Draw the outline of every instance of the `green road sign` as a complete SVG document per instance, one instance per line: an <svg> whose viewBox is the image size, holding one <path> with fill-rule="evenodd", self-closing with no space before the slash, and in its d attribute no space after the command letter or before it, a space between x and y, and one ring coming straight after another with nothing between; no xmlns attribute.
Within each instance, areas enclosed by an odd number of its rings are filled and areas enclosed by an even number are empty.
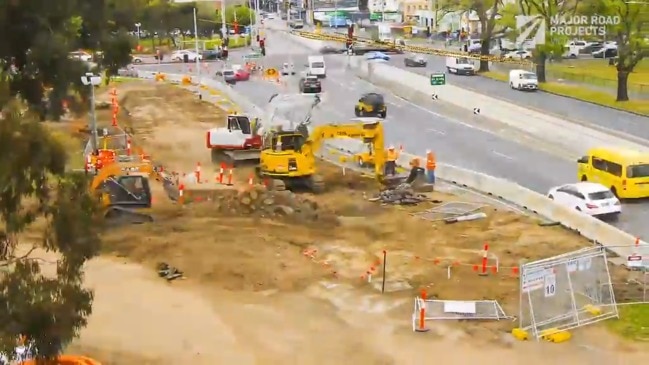
<svg viewBox="0 0 649 365"><path fill-rule="evenodd" d="M441 85L445 85L445 79L446 81L445 74L446 73L432 73L430 77L430 85L437 86Z"/></svg>
<svg viewBox="0 0 649 365"><path fill-rule="evenodd" d="M243 58L246 59L260 59L262 57L261 53L255 53L251 53L246 55L245 54Z"/></svg>

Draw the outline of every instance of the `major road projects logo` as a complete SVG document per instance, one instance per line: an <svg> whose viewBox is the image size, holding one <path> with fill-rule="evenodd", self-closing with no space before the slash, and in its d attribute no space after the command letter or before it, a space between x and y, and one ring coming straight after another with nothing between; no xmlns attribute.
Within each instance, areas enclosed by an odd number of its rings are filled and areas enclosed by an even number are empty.
<svg viewBox="0 0 649 365"><path fill-rule="evenodd" d="M532 46L545 44L547 30L551 35L560 35L570 37L600 36L605 36L607 31L608 26L620 24L621 20L619 16L605 16L601 15L583 16L565 16L557 15L550 17L550 24L548 25L545 19L540 15L518 15L516 18L516 30L518 34L515 41L519 45L525 44Z"/></svg>

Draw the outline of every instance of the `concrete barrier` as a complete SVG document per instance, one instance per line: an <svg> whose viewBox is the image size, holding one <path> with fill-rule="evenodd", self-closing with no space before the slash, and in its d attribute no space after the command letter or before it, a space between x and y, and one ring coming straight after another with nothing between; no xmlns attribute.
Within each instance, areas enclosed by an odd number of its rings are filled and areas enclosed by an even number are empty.
<svg viewBox="0 0 649 365"><path fill-rule="evenodd" d="M543 195L521 186L511 181L447 164L439 163L436 171L439 178L450 183L475 190L494 197L507 201L550 220L555 221L589 239L604 246L609 250L624 258L634 254L649 256L649 244L642 240L637 247L633 246L637 238L615 227L583 213L558 204ZM201 83L208 89L218 90L250 114L263 119L265 115L264 111L227 85L211 79L204 79ZM362 142L353 140L329 141L326 146L350 153L356 153L362 149ZM411 159L415 157L425 160L425 156L415 156L404 152L398 162L400 166L407 167ZM181 80L183 75L168 74L168 80ZM360 70L368 66L360 65Z"/></svg>

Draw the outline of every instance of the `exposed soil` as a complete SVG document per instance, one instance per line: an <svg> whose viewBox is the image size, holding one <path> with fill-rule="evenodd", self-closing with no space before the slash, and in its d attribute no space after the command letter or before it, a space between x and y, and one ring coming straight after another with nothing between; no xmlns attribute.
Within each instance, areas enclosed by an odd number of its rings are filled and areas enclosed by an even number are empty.
<svg viewBox="0 0 649 365"><path fill-rule="evenodd" d="M523 260L533 260L571 251L590 244L578 235L556 226L543 228L534 218L522 216L500 205L492 206L470 194L429 193L432 202L413 207L384 206L366 200L377 192L374 181L322 161L319 166L329 189L318 197L308 194L288 195L281 198L309 206L309 213L281 214L261 214L240 205L242 191L247 190L250 168L237 168L234 187L223 187L214 182L217 166L212 166L204 142L206 129L223 123L224 112L177 87L140 83L120 85L119 95L125 98L120 122L134 131L134 141L157 161L175 172L190 174L199 161L207 177L201 189L211 191L203 201L180 206L157 194L154 206L155 223L116 229L105 234L105 256L88 263L87 283L96 290L94 314L71 349L89 354L109 364L171 364L184 362L198 364L270 364L279 363L314 364L416 364L432 357L447 364L490 364L509 363L544 364L554 361L588 364L594 362L612 364L646 360L648 356L634 346L623 344L598 327L576 332L571 343L559 345L511 342L504 332L516 325L512 322L434 322L431 333L413 334L411 330L412 299L424 288L430 297L450 300L497 299L508 315L517 316L519 279L512 269ZM414 214L447 202L474 202L488 218L452 224L422 219ZM163 261L183 271L187 279L168 282L156 276L155 265ZM376 286L383 274L383 250L387 252L387 285L391 292L381 295ZM488 276L478 276L484 244L489 243ZM500 270L494 269L497 256Z"/></svg>

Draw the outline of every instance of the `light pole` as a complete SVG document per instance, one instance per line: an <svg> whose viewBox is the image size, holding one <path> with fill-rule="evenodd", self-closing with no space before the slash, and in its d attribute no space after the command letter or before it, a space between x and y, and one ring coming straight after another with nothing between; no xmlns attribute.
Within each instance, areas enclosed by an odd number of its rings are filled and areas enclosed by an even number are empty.
<svg viewBox="0 0 649 365"><path fill-rule="evenodd" d="M89 86L91 91L90 106L90 114L91 144L93 151L97 150L98 146L97 137L97 130L95 108L95 94L94 87L101 84L101 77L93 74L94 73L87 73L83 76L81 76L81 80L84 85Z"/></svg>
<svg viewBox="0 0 649 365"><path fill-rule="evenodd" d="M140 24L139 22L134 24L136 28L137 33L138 45L140 40L140 36L141 22Z"/></svg>

